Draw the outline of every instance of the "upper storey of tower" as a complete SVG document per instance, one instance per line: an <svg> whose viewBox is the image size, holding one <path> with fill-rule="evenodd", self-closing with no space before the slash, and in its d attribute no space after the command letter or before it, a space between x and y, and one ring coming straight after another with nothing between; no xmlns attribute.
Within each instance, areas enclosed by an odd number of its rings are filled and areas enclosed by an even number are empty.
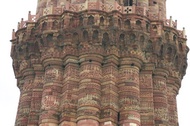
<svg viewBox="0 0 190 126"><path fill-rule="evenodd" d="M47 18L52 15L64 18L67 20L71 20L73 14L82 15L83 18L86 18L91 15L94 19L95 18L97 23L101 21L97 18L103 18L107 21L106 25L110 24L109 23L109 19L110 21L112 20L110 16L112 16L115 14L116 18L112 18L115 20L118 18L118 20L123 21L124 21L126 17L128 22L129 19L132 24L138 20L144 20L144 24L148 23L147 27L151 24L153 25L152 28L156 27L160 27L160 31L162 26L156 26L155 23L157 23L157 25L161 25L165 26L169 28L172 28L178 31L180 37L185 38L186 38L185 31L185 30L182 31L177 29L177 21L173 21L172 18L168 19L166 19L166 0L38 0L37 5L36 13L35 15L31 15L30 11L28 17L27 21L22 19L18 24L18 30L27 27L27 24L32 23L39 23L43 23L44 22L43 18L47 19ZM13 33L12 38L15 38L15 32L13 29ZM161 35L161 32L159 32L159 35ZM117 23L117 21L113 22Z"/></svg>
<svg viewBox="0 0 190 126"><path fill-rule="evenodd" d="M162 20L166 18L166 0L38 0L37 9L36 14L37 18L47 15L52 14L60 14L64 12L64 11L81 12L87 10L94 10L107 12L118 11L121 13L126 14L137 14L141 15L146 16L153 20Z"/></svg>

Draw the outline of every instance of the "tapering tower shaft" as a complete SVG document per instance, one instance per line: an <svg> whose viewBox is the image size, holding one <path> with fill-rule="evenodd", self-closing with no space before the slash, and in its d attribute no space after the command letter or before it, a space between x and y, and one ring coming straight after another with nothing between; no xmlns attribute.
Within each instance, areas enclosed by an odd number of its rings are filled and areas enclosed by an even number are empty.
<svg viewBox="0 0 190 126"><path fill-rule="evenodd" d="M15 124L17 126L116 126L120 125L125 126L178 126L178 121L176 103L176 96L181 85L181 81L185 73L187 66L187 54L189 49L186 44L185 28L183 31L177 30L177 22L172 21L172 18L166 20L166 0L65 0L38 0L36 15L29 13L27 22L22 19L18 26L18 31L13 33L11 56L13 60L13 67L15 76L18 81L17 85L21 92L17 116Z"/></svg>

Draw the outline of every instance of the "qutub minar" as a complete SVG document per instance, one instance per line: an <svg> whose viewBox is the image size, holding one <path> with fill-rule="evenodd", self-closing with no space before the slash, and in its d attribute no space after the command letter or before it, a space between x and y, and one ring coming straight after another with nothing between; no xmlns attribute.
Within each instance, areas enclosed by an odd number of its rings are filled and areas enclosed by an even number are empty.
<svg viewBox="0 0 190 126"><path fill-rule="evenodd" d="M181 81L185 73L187 66L187 54L189 50L186 44L186 40L185 30L177 30L177 21L173 21L172 18L166 20L166 0L38 0L36 15L29 13L27 21L22 20L18 25L18 31L13 32L11 56L13 60L13 67L17 81L18 88L20 89L20 98L15 126L179 126L178 121L176 100L176 96L181 86Z"/></svg>

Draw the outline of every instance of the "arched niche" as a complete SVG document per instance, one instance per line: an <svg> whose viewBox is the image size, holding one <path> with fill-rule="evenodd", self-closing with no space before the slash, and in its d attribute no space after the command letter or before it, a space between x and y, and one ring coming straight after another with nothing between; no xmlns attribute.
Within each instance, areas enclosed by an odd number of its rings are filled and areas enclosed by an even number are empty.
<svg viewBox="0 0 190 126"><path fill-rule="evenodd" d="M69 22L69 26L72 27L74 26L74 19L75 18L71 17Z"/></svg>
<svg viewBox="0 0 190 126"><path fill-rule="evenodd" d="M63 34L62 36L61 34L57 36L57 40L60 42L62 42L64 39Z"/></svg>
<svg viewBox="0 0 190 126"><path fill-rule="evenodd" d="M166 51L166 58L170 63L172 59L172 56L174 52L172 48L173 47L168 47Z"/></svg>
<svg viewBox="0 0 190 126"><path fill-rule="evenodd" d="M167 50L167 54L170 55L172 54L172 50L174 50L170 47L168 47Z"/></svg>
<svg viewBox="0 0 190 126"><path fill-rule="evenodd" d="M125 39L125 35L123 33L121 34L120 35L119 40L122 41L126 40Z"/></svg>
<svg viewBox="0 0 190 126"><path fill-rule="evenodd" d="M133 32L130 36L130 40L131 42L135 42L136 38L136 36Z"/></svg>
<svg viewBox="0 0 190 126"><path fill-rule="evenodd" d="M179 51L182 52L183 52L183 47L182 43L179 43Z"/></svg>
<svg viewBox="0 0 190 126"><path fill-rule="evenodd" d="M88 18L88 20L87 24L89 25L93 25L94 23L94 18L91 14Z"/></svg>
<svg viewBox="0 0 190 126"><path fill-rule="evenodd" d="M110 17L109 20L109 26L113 26L114 25L113 21L113 17Z"/></svg>
<svg viewBox="0 0 190 126"><path fill-rule="evenodd" d="M63 47L64 45L64 36L60 34L60 35L57 36L57 45Z"/></svg>
<svg viewBox="0 0 190 126"><path fill-rule="evenodd" d="M141 26L142 22L139 20L137 20L136 23L137 26Z"/></svg>
<svg viewBox="0 0 190 126"><path fill-rule="evenodd" d="M148 52L152 52L153 50L153 44L151 40L149 40L146 46L146 51Z"/></svg>
<svg viewBox="0 0 190 126"><path fill-rule="evenodd" d="M177 55L175 58L174 64L175 63L176 68L180 67L179 66L178 61L179 63L179 59Z"/></svg>
<svg viewBox="0 0 190 126"><path fill-rule="evenodd" d="M140 30L142 30L142 22L139 20L137 20L136 23L136 28Z"/></svg>
<svg viewBox="0 0 190 126"><path fill-rule="evenodd" d="M53 38L53 34L48 34L46 37L47 42L52 42Z"/></svg>
<svg viewBox="0 0 190 126"><path fill-rule="evenodd" d="M46 30L47 28L47 22L45 20L42 24L42 30Z"/></svg>
<svg viewBox="0 0 190 126"><path fill-rule="evenodd" d="M125 27L130 28L131 25L130 20L129 21L128 19L124 21L124 23Z"/></svg>
<svg viewBox="0 0 190 126"><path fill-rule="evenodd" d="M169 33L166 32L165 35L165 40L168 41L169 39Z"/></svg>
<svg viewBox="0 0 190 126"><path fill-rule="evenodd" d="M88 33L85 29L85 31L83 31L83 40L86 41L87 41L89 36L88 37Z"/></svg>
<svg viewBox="0 0 190 126"><path fill-rule="evenodd" d="M104 25L104 17L102 17L104 16L100 17L100 25Z"/></svg>
<svg viewBox="0 0 190 126"><path fill-rule="evenodd" d="M77 32L73 33L73 34L72 38L74 43L78 45L79 45L79 36Z"/></svg>
<svg viewBox="0 0 190 126"><path fill-rule="evenodd" d="M58 21L56 20L54 21L53 22L52 29L57 29L59 24L58 25Z"/></svg>
<svg viewBox="0 0 190 126"><path fill-rule="evenodd" d="M164 51L164 47L165 46L161 45L160 50L160 55L163 56Z"/></svg>
<svg viewBox="0 0 190 126"><path fill-rule="evenodd" d="M83 24L83 17L81 15L79 18L79 26L82 26Z"/></svg>
<svg viewBox="0 0 190 126"><path fill-rule="evenodd" d="M150 23L148 22L146 22L146 31L149 32L150 32Z"/></svg>
<svg viewBox="0 0 190 126"><path fill-rule="evenodd" d="M109 42L109 35L106 31L103 35L102 44L103 48L106 48L108 46Z"/></svg>
<svg viewBox="0 0 190 126"><path fill-rule="evenodd" d="M31 30L31 34L29 35L33 36L36 32L35 33L35 28L32 28Z"/></svg>
<svg viewBox="0 0 190 126"><path fill-rule="evenodd" d="M121 27L121 19L118 19L118 27L122 28Z"/></svg>
<svg viewBox="0 0 190 126"><path fill-rule="evenodd" d="M119 41L118 45L120 50L123 50L125 47L125 34L121 33L119 37Z"/></svg>
<svg viewBox="0 0 190 126"><path fill-rule="evenodd" d="M177 35L173 35L173 41L176 42L177 40Z"/></svg>
<svg viewBox="0 0 190 126"><path fill-rule="evenodd" d="M145 39L144 35L141 35L140 38L140 44L143 45L144 45Z"/></svg>
<svg viewBox="0 0 190 126"><path fill-rule="evenodd" d="M93 31L92 40L95 41L93 40L98 40L99 38L99 32L96 30Z"/></svg>

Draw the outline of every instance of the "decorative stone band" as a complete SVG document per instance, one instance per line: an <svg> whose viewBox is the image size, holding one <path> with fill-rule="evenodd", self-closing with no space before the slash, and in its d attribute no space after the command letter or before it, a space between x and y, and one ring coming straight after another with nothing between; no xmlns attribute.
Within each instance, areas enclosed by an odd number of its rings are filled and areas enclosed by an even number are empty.
<svg viewBox="0 0 190 126"><path fill-rule="evenodd" d="M99 122L95 120L89 119L85 119L83 120L79 120L77 124L77 126L99 126Z"/></svg>

